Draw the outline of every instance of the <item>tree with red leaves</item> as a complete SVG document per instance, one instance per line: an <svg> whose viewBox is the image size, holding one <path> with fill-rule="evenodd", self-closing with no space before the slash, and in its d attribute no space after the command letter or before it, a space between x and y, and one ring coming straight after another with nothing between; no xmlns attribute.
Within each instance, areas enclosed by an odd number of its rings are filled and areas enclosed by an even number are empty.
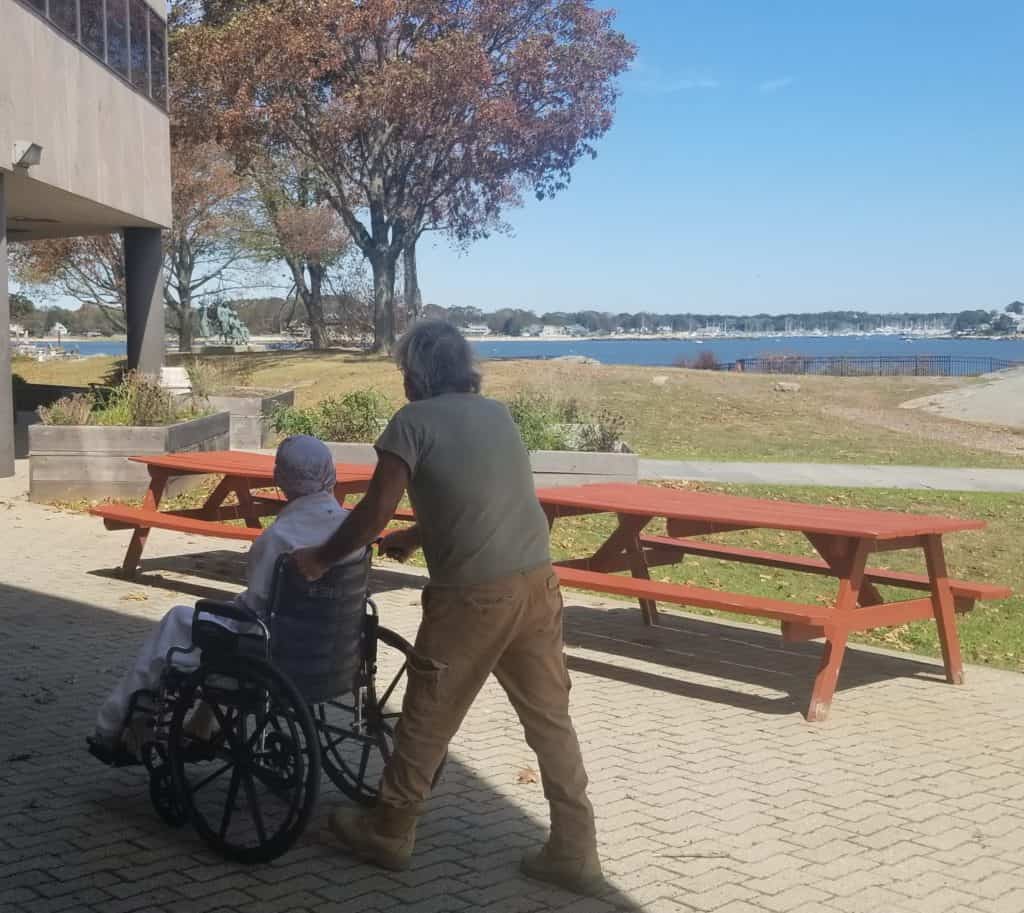
<svg viewBox="0 0 1024 913"><path fill-rule="evenodd" d="M592 0L265 0L259 3L223 4L217 15L183 28L178 36L178 66L187 83L176 116L200 133L214 127L218 138L240 161L285 149L316 170L329 203L371 265L374 281L374 348L387 351L395 339L395 279L398 260L427 229L442 228L463 241L488 233L507 206L517 204L525 191L545 199L564 189L579 158L595 154L593 143L611 127L618 90L615 82L634 56L634 46L613 27L613 13L596 9Z"/></svg>

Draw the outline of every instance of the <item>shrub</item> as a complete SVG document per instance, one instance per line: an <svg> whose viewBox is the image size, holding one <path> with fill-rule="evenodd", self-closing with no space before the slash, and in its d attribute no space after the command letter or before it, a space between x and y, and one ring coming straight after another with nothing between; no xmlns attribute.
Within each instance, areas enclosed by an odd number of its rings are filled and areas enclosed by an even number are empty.
<svg viewBox="0 0 1024 913"><path fill-rule="evenodd" d="M57 400L49 406L40 406L38 412L41 422L46 425L78 426L90 424L93 410L93 398L84 394L75 394Z"/></svg>
<svg viewBox="0 0 1024 913"><path fill-rule="evenodd" d="M225 386L223 374L212 364L195 358L185 364L186 372L188 376L193 398L200 400L205 400L219 392Z"/></svg>
<svg viewBox="0 0 1024 913"><path fill-rule="evenodd" d="M93 415L95 424L121 426L157 426L170 424L196 413L191 409L181 409L170 392L160 385L159 381L139 372L131 372L115 387L107 391L97 391L97 400Z"/></svg>
<svg viewBox="0 0 1024 913"><path fill-rule="evenodd" d="M626 421L624 416L611 410L603 409L592 416L584 423L579 435L578 449L582 451L595 452L611 452L615 450L621 441L626 427Z"/></svg>
<svg viewBox="0 0 1024 913"><path fill-rule="evenodd" d="M524 391L517 394L507 402L507 406L518 428L524 444L528 450L563 450L568 448L564 429L557 427L564 422L565 409L547 395L530 391Z"/></svg>
<svg viewBox="0 0 1024 913"><path fill-rule="evenodd" d="M352 391L339 399L328 399L320 403L322 430L326 440L345 442L371 442L377 439L393 410L389 401L382 393L372 390Z"/></svg>
<svg viewBox="0 0 1024 913"><path fill-rule="evenodd" d="M276 409L269 418L269 425L275 433L284 437L301 434L319 437L319 411L318 407L304 408L283 406Z"/></svg>
<svg viewBox="0 0 1024 913"><path fill-rule="evenodd" d="M721 366L713 351L707 350L702 350L696 358L688 360L684 358L679 359L675 364L679 367L683 367L698 370L719 370Z"/></svg>
<svg viewBox="0 0 1024 913"><path fill-rule="evenodd" d="M308 434L326 441L343 442L371 442L375 440L391 415L393 408L387 397L375 390L362 390L349 393L339 398L327 398L311 408L282 407L274 412L270 420L271 427L278 434L285 436L296 434Z"/></svg>

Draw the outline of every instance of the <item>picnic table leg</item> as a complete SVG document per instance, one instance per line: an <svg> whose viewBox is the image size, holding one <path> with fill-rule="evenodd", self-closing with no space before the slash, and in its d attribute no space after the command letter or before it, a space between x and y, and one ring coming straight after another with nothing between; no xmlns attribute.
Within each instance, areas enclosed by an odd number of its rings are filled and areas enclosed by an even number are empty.
<svg viewBox="0 0 1024 913"><path fill-rule="evenodd" d="M823 721L828 715L845 653L849 630L849 616L855 612L862 586L864 573L869 553L869 544L862 540L854 545L849 539L828 548L837 557L833 570L839 578L839 587L832 621L824 627L826 641L819 669L813 686L807 717L809 722Z"/></svg>
<svg viewBox="0 0 1024 913"><path fill-rule="evenodd" d="M135 527L122 566L122 576L128 579L135 578L143 551L150 531L148 527ZM169 477L168 472L160 468L149 466L150 484L143 501L143 505L146 509L157 510Z"/></svg>
<svg viewBox="0 0 1024 913"><path fill-rule="evenodd" d="M246 527L258 529L263 528L258 515L257 515L249 487L244 482L239 482L233 487L240 507L244 516Z"/></svg>
<svg viewBox="0 0 1024 913"><path fill-rule="evenodd" d="M235 488L235 482L229 475L220 481L214 490L206 499L203 504L201 510L205 513L205 518L213 520L217 518L216 513L228 496Z"/></svg>
<svg viewBox="0 0 1024 913"><path fill-rule="evenodd" d="M854 546L851 540L842 540L838 541L832 538L807 533L807 539L834 572L837 567L842 567L843 561L847 560L849 549ZM862 606L881 604L885 601L876 586L866 578L862 580L858 595L858 603Z"/></svg>
<svg viewBox="0 0 1024 913"><path fill-rule="evenodd" d="M963 684L965 678L958 634L955 619L955 601L951 591L941 537L937 535L930 535L925 537L924 549L928 573L931 583L931 597L942 653L947 680L953 684Z"/></svg>
<svg viewBox="0 0 1024 913"><path fill-rule="evenodd" d="M650 521L649 517L639 517L631 515L619 515L617 528L594 554L589 561L590 569L598 571L614 570L615 559L627 558L632 577L650 580L649 571L639 538L641 533ZM657 606L655 600L645 599L638 599L645 626L653 626L657 624Z"/></svg>

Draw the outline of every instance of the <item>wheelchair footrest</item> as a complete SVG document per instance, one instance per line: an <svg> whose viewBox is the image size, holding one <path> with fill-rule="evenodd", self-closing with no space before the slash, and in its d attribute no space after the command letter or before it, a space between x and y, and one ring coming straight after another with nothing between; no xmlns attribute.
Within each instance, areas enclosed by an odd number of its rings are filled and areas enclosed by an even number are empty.
<svg viewBox="0 0 1024 913"><path fill-rule="evenodd" d="M140 766L142 762L138 757L121 745L114 747L90 735L86 740L89 753L108 766L115 767Z"/></svg>

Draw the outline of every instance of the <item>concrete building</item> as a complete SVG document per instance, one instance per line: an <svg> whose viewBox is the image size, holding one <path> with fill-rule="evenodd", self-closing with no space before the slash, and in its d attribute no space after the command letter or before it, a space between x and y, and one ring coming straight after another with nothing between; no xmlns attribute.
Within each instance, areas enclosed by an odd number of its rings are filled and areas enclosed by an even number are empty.
<svg viewBox="0 0 1024 913"><path fill-rule="evenodd" d="M120 231L124 233L128 364L146 371L158 371L163 359L163 311L161 281L161 229L171 223L169 130L167 114L166 12L163 0L0 0L0 328L9 324L7 243ZM0 476L13 474L13 422L9 335L0 331Z"/></svg>

